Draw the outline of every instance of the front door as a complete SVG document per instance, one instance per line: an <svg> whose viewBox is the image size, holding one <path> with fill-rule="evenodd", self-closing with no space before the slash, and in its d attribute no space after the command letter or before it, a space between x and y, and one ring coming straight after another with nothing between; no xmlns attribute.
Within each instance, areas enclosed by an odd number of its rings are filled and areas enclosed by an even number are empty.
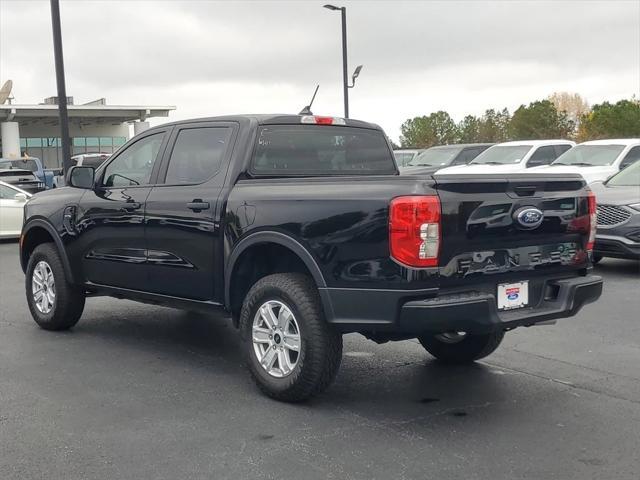
<svg viewBox="0 0 640 480"><path fill-rule="evenodd" d="M147 198L146 230L151 292L191 299L208 301L215 300L223 269L221 249L221 233L219 220L221 207L218 202L222 189L237 129L236 124L224 122L210 122L181 125L174 130L161 167L157 184Z"/></svg>
<svg viewBox="0 0 640 480"><path fill-rule="evenodd" d="M81 263L85 280L95 284L139 290L147 290L148 279L144 264L146 260L145 227L144 220L146 202L156 176L159 165L156 160L160 158L169 133L164 130L148 133L125 147L97 172L97 187L93 190L87 190L81 199L76 217L76 226L78 241L74 242L74 254Z"/></svg>

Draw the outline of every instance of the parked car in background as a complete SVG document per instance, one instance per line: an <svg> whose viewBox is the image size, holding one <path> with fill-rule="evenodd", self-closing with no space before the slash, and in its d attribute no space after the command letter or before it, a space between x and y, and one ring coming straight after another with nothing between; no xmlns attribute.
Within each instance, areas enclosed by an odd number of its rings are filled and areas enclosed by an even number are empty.
<svg viewBox="0 0 640 480"><path fill-rule="evenodd" d="M495 174L524 172L533 167L548 165L574 146L575 142L567 140L528 140L526 141L516 141L500 143L492 146L480 154L467 165L449 167L439 171L439 173L454 174L460 173L469 174Z"/></svg>
<svg viewBox="0 0 640 480"><path fill-rule="evenodd" d="M105 153L91 153L87 154L82 154L71 156L72 166L80 166L84 165L94 167L92 168L97 168L112 155L111 154ZM54 187L60 187L65 186L65 178L61 171L54 179Z"/></svg>
<svg viewBox="0 0 640 480"><path fill-rule="evenodd" d="M16 159L10 159L0 158L0 169L9 169L13 168L23 170L28 170L40 180L45 186L45 188L52 188L54 178L57 172L51 169L45 169L40 159L35 157L23 157Z"/></svg>
<svg viewBox="0 0 640 480"><path fill-rule="evenodd" d="M33 195L10 184L0 181L0 237L2 239L19 237L22 229L24 213L23 213L25 202Z"/></svg>
<svg viewBox="0 0 640 480"><path fill-rule="evenodd" d="M46 189L45 184L39 179L29 170L14 168L6 168L4 169L0 168L0 180L6 183L14 186L29 193L34 194Z"/></svg>
<svg viewBox="0 0 640 480"><path fill-rule="evenodd" d="M594 252L594 262L598 261L603 257L609 257L629 259L640 259L640 162L636 162L603 183L597 182L590 185L597 198L597 228Z"/></svg>
<svg viewBox="0 0 640 480"><path fill-rule="evenodd" d="M547 166L536 168L535 171L542 173L579 173L584 177L587 183L601 182L625 168L640 160L640 139L615 139L588 141L576 146L559 157L551 164Z"/></svg>
<svg viewBox="0 0 640 480"><path fill-rule="evenodd" d="M422 149L404 149L400 150L394 150L394 155L397 166L400 167L406 166L408 164L419 154L425 150Z"/></svg>
<svg viewBox="0 0 640 480"><path fill-rule="evenodd" d="M400 168L400 172L407 175L431 173L448 166L466 165L474 159L493 144L489 143L477 143L475 144L462 144L439 146L432 147L418 154L406 165Z"/></svg>

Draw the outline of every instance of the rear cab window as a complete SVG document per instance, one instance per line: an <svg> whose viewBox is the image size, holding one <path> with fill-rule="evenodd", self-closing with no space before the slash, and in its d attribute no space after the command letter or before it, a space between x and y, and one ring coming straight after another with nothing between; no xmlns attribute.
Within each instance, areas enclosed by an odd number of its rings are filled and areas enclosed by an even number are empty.
<svg viewBox="0 0 640 480"><path fill-rule="evenodd" d="M382 131L374 129L340 126L294 125L265 125L258 128L257 142L250 169L251 174L262 176L325 176L348 175L396 175L397 169L393 154Z"/></svg>

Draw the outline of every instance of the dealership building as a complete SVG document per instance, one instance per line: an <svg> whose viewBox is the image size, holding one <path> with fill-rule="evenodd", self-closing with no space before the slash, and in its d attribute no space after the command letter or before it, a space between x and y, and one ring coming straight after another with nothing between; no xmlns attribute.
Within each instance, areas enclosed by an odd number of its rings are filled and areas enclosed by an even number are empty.
<svg viewBox="0 0 640 480"><path fill-rule="evenodd" d="M79 105L73 104L73 97L68 97L68 113L72 155L98 152L111 154L129 139L131 126L135 135L149 127L148 119L155 117L167 117L170 111L175 110L175 106L108 105L104 98ZM3 158L16 158L26 155L40 158L48 169L62 166L62 155L57 97L49 97L40 104L32 105L4 104L0 105L0 149Z"/></svg>

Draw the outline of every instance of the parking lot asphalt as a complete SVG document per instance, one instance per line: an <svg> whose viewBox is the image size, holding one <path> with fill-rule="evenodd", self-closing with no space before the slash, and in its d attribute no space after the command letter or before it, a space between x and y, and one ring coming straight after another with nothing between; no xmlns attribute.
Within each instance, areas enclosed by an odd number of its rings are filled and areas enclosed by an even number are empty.
<svg viewBox="0 0 640 480"><path fill-rule="evenodd" d="M82 321L70 332L56 333L41 331L31 319L24 297L24 277L18 265L16 242L0 242L0 479L229 479L252 478L357 479L637 479L640 466L640 263L606 259L595 269L606 281L602 299L573 318L561 320L557 325L511 331L497 353L472 366L446 367L432 360L415 340L377 345L358 335L346 335L342 368L334 385L323 395L302 405L287 405L261 396L242 364L237 333L227 320L108 298L88 299Z"/></svg>

